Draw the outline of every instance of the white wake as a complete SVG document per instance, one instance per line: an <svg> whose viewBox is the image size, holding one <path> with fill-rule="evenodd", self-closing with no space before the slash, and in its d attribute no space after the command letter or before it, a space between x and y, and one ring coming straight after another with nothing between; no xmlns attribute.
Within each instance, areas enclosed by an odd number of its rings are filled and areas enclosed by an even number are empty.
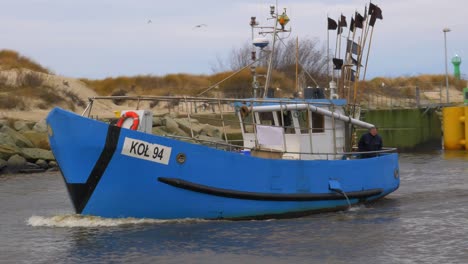
<svg viewBox="0 0 468 264"><path fill-rule="evenodd" d="M86 216L74 214L68 214L66 215L59 215L47 217L45 216L32 216L27 220L27 224L34 227L105 227L112 227L130 225L154 224L175 223L183 223L204 222L208 220L196 219L177 219L173 220L138 218L105 218L94 216Z"/></svg>

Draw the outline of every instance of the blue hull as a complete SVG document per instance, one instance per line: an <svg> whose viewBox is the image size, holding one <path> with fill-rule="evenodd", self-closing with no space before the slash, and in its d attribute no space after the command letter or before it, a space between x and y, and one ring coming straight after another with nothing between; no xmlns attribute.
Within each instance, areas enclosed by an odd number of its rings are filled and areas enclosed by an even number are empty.
<svg viewBox="0 0 468 264"><path fill-rule="evenodd" d="M352 204L378 199L396 190L399 186L398 155L393 153L367 159L347 160L292 160L264 159L216 149L131 130L118 128L55 107L49 114L47 118L51 148L60 167L76 212L81 214L115 218L128 217L169 219L186 218L204 218L208 219L231 218L257 218L301 215L315 211L344 209L348 204L343 195L332 190L336 183L349 197Z"/></svg>

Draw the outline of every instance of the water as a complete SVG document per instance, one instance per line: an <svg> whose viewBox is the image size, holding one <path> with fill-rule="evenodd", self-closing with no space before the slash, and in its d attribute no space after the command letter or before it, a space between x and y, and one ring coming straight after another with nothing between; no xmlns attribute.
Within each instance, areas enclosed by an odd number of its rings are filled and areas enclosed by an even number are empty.
<svg viewBox="0 0 468 264"><path fill-rule="evenodd" d="M367 206L354 207L348 211L313 215L308 217L284 220L250 221L236 221L176 220L172 221L140 219L104 219L96 217L82 217L74 215L60 175L56 173L0 176L0 263L316 263L468 263L468 154L452 153L403 154L400 159L401 188L386 198Z"/></svg>

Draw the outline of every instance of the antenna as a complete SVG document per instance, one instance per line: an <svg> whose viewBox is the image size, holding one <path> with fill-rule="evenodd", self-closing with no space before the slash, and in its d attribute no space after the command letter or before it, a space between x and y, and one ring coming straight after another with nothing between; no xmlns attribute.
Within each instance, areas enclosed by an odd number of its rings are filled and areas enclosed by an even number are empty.
<svg viewBox="0 0 468 264"><path fill-rule="evenodd" d="M251 17L250 24L252 32L252 42L254 49L252 52L252 61L256 56L256 49L259 49L261 54L265 53L269 53L269 60L267 64L267 73L265 77L263 96L265 98L270 85L272 72L273 60L276 45L276 41L279 33L291 32L291 28L285 30L285 27L290 20L287 14L286 7L280 16L277 12L278 8L278 1L276 1L276 5L271 5L269 9L270 17L266 20L274 20L274 26L260 26L255 17ZM258 75L256 71L258 64L251 67L251 71L253 78L252 86L254 94L254 98L256 98L258 89L261 87L257 78L265 75ZM270 40L265 36L272 35L271 51L266 49L270 44ZM262 36L260 37L255 37L255 31Z"/></svg>

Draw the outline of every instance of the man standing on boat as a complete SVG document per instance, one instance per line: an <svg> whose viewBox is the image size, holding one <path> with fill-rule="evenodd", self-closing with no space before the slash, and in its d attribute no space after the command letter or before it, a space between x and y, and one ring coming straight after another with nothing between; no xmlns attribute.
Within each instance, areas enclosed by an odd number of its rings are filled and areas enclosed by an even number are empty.
<svg viewBox="0 0 468 264"><path fill-rule="evenodd" d="M361 137L358 144L359 152L373 151L377 151L382 149L383 143L381 136L379 135L376 127L371 127L370 129L369 127L369 132L361 136ZM363 154L362 157L364 158L377 156L378 155L373 153L371 154Z"/></svg>

